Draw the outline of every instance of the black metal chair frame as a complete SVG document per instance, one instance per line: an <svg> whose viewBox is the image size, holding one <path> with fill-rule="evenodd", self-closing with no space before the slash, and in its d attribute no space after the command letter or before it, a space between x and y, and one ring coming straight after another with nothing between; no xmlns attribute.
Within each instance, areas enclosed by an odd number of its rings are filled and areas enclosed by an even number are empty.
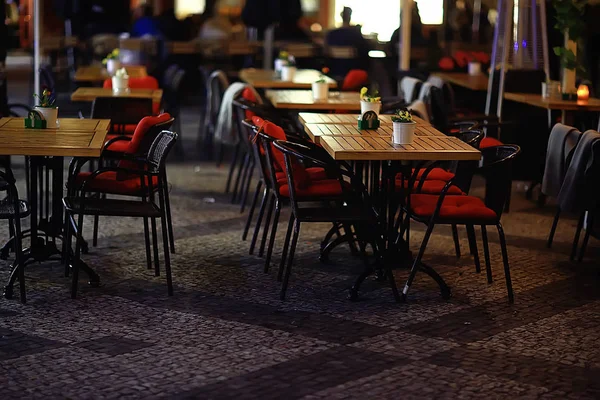
<svg viewBox="0 0 600 400"><path fill-rule="evenodd" d="M153 221L152 226L155 267L155 275L159 277L158 254L158 246L155 220L160 217L161 223L166 277L169 295L173 295L173 290L166 218L165 191L163 180L166 159L177 139L177 133L166 131L162 131L155 139L145 159L130 159L138 163L139 169L133 169L110 166L101 168L95 171L78 186L74 185L74 178L78 172L77 164L70 175L71 180L68 195L63 201L66 211L65 223L66 237L64 244L63 254L66 273L71 265L73 272L72 276L71 297L75 298L77 293L79 265L81 254L81 247L84 215L95 215L143 218L147 265L151 266L150 243L148 224L148 219ZM116 172L140 177L141 193L147 193L149 196L142 196L141 201L113 199L106 199L86 197L89 192L87 188L89 182L98 176L108 172ZM71 250L71 230L75 232L76 240L75 251L73 257ZM152 180L156 176L158 180L158 187L154 189ZM155 202L154 193L158 193L159 205ZM79 215L76 223L74 214Z"/></svg>

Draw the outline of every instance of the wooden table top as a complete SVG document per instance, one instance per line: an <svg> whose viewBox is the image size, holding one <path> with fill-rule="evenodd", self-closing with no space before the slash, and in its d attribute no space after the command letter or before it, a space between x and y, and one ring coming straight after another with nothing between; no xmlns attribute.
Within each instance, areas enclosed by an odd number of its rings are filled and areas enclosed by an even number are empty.
<svg viewBox="0 0 600 400"><path fill-rule="evenodd" d="M338 114L322 113L300 112L298 116L300 123L304 126L309 123L318 124L342 124L357 125L359 114ZM380 125L392 125L391 115L379 114ZM430 125L430 123L414 115L413 118L419 125Z"/></svg>
<svg viewBox="0 0 600 400"><path fill-rule="evenodd" d="M335 110L360 111L360 98L358 92L330 92L329 98L324 100L313 100L312 91L308 90L266 90L266 96L271 102L275 108L285 109L308 110Z"/></svg>
<svg viewBox="0 0 600 400"><path fill-rule="evenodd" d="M154 103L160 103L162 98L163 93L162 89L130 89L129 92L122 92L116 93L111 89L84 87L80 87L71 94L71 100L75 102L93 102L98 97L121 97L144 98L151 98Z"/></svg>
<svg viewBox="0 0 600 400"><path fill-rule="evenodd" d="M587 101L580 101L544 98L539 94L511 93L505 93L504 96L505 99L542 108L554 110L577 111L600 111L600 99L596 98L591 98Z"/></svg>
<svg viewBox="0 0 600 400"><path fill-rule="evenodd" d="M311 69L298 69L293 81L283 81L277 77L274 71L270 70L249 68L240 70L239 75L241 80L257 88L272 88L295 89L311 89L313 83L321 78L321 74L319 71ZM330 88L338 87L336 81L328 77L324 77Z"/></svg>
<svg viewBox="0 0 600 400"><path fill-rule="evenodd" d="M305 130L310 138L319 145L323 136L338 137L367 138L382 138L387 141L391 141L393 126L390 124L381 126L376 130L359 130L357 125L345 124L313 124L309 123L305 125ZM415 130L415 136L420 137L436 137L445 135L430 125L422 125L417 123Z"/></svg>
<svg viewBox="0 0 600 400"><path fill-rule="evenodd" d="M70 119L66 118L59 119L60 125L57 129L28 129L24 127L24 118L0 118L0 155L49 156L82 157L99 157L103 147L111 120Z"/></svg>
<svg viewBox="0 0 600 400"><path fill-rule="evenodd" d="M448 136L425 136L415 135L413 143L409 145L394 145L388 137L343 136L322 136L319 141L323 148L336 160L395 161L413 161L458 160L480 160L480 152L457 138Z"/></svg>
<svg viewBox="0 0 600 400"><path fill-rule="evenodd" d="M467 73L441 73L443 72L437 73L432 74L450 83L463 87L476 91L487 91L488 87L488 76L484 74L474 75L470 75Z"/></svg>
<svg viewBox="0 0 600 400"><path fill-rule="evenodd" d="M106 70L106 69L100 66L83 66L78 68L75 74L75 78L74 78L76 82L102 82L106 79L111 77ZM129 77L136 78L142 78L148 76L146 66L130 65L128 66L123 66L126 70Z"/></svg>

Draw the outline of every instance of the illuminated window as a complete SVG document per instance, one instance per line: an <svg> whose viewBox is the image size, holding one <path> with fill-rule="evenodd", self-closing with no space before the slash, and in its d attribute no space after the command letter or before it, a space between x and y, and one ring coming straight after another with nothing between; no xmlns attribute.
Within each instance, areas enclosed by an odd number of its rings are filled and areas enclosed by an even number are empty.
<svg viewBox="0 0 600 400"><path fill-rule="evenodd" d="M204 12L205 6L205 0L175 0L175 13L178 18L184 18L191 14L196 14Z"/></svg>
<svg viewBox="0 0 600 400"><path fill-rule="evenodd" d="M421 19L422 23L426 25L441 25L443 22L444 11L443 8L443 0L414 0L419 6L419 12Z"/></svg>

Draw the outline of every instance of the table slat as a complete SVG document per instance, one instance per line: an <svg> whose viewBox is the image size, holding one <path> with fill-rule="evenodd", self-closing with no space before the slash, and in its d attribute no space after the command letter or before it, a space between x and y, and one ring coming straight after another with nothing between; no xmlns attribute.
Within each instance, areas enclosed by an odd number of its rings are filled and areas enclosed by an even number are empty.
<svg viewBox="0 0 600 400"><path fill-rule="evenodd" d="M305 110L309 109L314 110L337 110L360 111L360 100L358 92L330 92L329 99L319 100L313 100L312 91L308 90L266 90L266 96L271 102L275 108L284 109L288 109Z"/></svg>
<svg viewBox="0 0 600 400"><path fill-rule="evenodd" d="M84 87L80 87L71 94L71 100L75 102L93 102L98 97L119 97L142 98L150 98L155 103L160 103L162 98L163 93L162 89L132 89L128 92L120 92L116 93L111 89L98 88Z"/></svg>
<svg viewBox="0 0 600 400"><path fill-rule="evenodd" d="M257 69L249 68L247 69L242 69L239 74L241 80L257 88L267 89L268 88L295 89L311 89L313 83L322 78L319 71L312 69L298 69L293 81L284 81L278 78L273 70ZM338 87L336 81L328 77L324 77L325 80L330 88Z"/></svg>

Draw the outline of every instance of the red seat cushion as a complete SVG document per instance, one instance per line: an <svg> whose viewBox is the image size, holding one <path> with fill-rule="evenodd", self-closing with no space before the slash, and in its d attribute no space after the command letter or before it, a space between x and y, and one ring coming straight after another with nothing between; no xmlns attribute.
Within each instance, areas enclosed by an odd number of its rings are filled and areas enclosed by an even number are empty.
<svg viewBox="0 0 600 400"><path fill-rule="evenodd" d="M473 220L496 221L497 217L496 213L485 205L481 199L471 196L448 196L444 198L442 206L440 210L439 219L443 219L471 221ZM413 194L411 197L411 212L420 217L430 217L434 213L439 197L438 195L422 194Z"/></svg>
<svg viewBox="0 0 600 400"><path fill-rule="evenodd" d="M485 148L489 147L500 146L504 144L496 138L487 137L484 137L481 142L480 144L480 148Z"/></svg>
<svg viewBox="0 0 600 400"><path fill-rule="evenodd" d="M142 190L140 177L128 177L125 179L119 179L116 172L111 171L102 174L92 179L86 186L87 191L107 193L127 195L138 195ZM85 179L89 177L91 173L89 172L82 172L77 175L75 181L76 185L81 185ZM157 188L158 182L158 177L154 176L152 179L153 188ZM146 182L148 185L148 181L146 177Z"/></svg>
<svg viewBox="0 0 600 400"><path fill-rule="evenodd" d="M344 91L358 91L362 87L367 85L369 77L367 71L362 70L358 69L354 69L349 71L344 78L341 90Z"/></svg>
<svg viewBox="0 0 600 400"><path fill-rule="evenodd" d="M454 178L454 174L441 168L435 167L427 174L426 180L434 180L449 181L450 179ZM422 176L425 171L424 167L418 171L417 175L417 179L421 179ZM397 179L401 179L402 176L400 172L397 176ZM412 173L414 174L415 170L413 168Z"/></svg>
<svg viewBox="0 0 600 400"><path fill-rule="evenodd" d="M305 188L301 189L296 188L296 196L301 197L327 197L338 196L342 194L342 187L338 179L326 179L325 180L315 181ZM285 197L289 197L289 185L286 184L279 187L279 194Z"/></svg>
<svg viewBox="0 0 600 400"><path fill-rule="evenodd" d="M447 183L446 181L438 180L425 180L421 189L418 193L433 194L440 194L442 190ZM465 193L458 187L454 185L451 185L447 192L448 195L464 195ZM398 188L401 184L401 181L397 180L396 185ZM409 182L405 181L405 187L408 187L408 183ZM416 191L417 188L416 184L414 190Z"/></svg>
<svg viewBox="0 0 600 400"><path fill-rule="evenodd" d="M314 181L327 179L327 175L325 170L321 167L311 167L304 170L309 174L311 181ZM281 172L276 172L276 176L277 180L281 185L287 183L287 177L284 172L280 171Z"/></svg>

